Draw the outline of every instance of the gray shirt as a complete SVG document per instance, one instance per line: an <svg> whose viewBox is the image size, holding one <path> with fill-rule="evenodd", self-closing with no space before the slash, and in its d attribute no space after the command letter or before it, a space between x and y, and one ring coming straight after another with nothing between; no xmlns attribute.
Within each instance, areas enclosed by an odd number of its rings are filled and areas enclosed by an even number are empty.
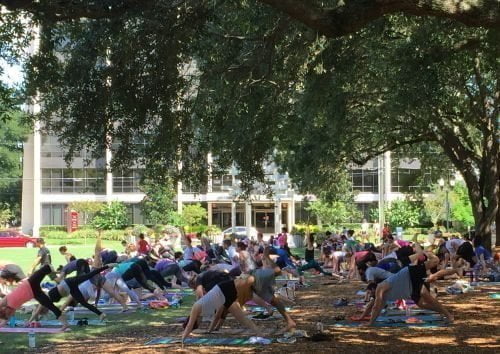
<svg viewBox="0 0 500 354"><path fill-rule="evenodd" d="M410 299L412 292L412 288L411 279L408 266L396 273L397 274L392 275L381 283L387 283L391 285L390 290L386 293L385 298L386 301L395 301L399 299Z"/></svg>
<svg viewBox="0 0 500 354"><path fill-rule="evenodd" d="M379 282L384 280L394 275L393 273L387 271L377 267L370 267L366 270L365 275L368 282Z"/></svg>

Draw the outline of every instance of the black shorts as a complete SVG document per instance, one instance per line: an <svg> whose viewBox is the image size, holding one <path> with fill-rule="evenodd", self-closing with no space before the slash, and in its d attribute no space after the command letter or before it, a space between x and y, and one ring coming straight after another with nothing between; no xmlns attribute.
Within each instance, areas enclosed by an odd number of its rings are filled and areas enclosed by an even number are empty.
<svg viewBox="0 0 500 354"><path fill-rule="evenodd" d="M225 301L224 306L227 310L237 299L237 291L233 280L229 280L231 281L225 281L219 284L218 285L222 292L225 298Z"/></svg>
<svg viewBox="0 0 500 354"><path fill-rule="evenodd" d="M410 278L412 286L412 291L411 298L417 305L420 299L422 287L424 284L429 290L429 285L424 280L427 276L426 269L424 263L419 265L414 265L408 266L409 270Z"/></svg>

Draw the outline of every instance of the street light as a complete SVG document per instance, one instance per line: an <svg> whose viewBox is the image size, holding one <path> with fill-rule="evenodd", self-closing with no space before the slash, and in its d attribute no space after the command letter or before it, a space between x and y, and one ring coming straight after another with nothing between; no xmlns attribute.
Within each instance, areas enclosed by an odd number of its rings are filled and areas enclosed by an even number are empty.
<svg viewBox="0 0 500 354"><path fill-rule="evenodd" d="M440 188L445 190L445 198L446 218L446 230L449 231L450 208L449 197L449 190L452 189L455 184L455 180L453 179L449 179L449 177L446 184L446 181L442 178L441 177L438 181Z"/></svg>

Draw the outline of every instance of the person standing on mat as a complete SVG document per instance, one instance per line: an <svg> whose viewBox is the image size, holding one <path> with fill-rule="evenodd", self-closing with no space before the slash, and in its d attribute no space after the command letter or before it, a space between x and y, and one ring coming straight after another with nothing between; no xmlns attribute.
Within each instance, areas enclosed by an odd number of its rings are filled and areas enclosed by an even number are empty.
<svg viewBox="0 0 500 354"><path fill-rule="evenodd" d="M49 275L53 271L49 265L45 265L36 271L28 278L24 280L9 294L0 300L0 327L4 326L10 317L14 315L15 311L20 308L25 303L33 299L34 299L41 305L49 309L62 324L62 330L68 328L68 324L65 315L55 306L53 302L42 290L40 284L45 276Z"/></svg>

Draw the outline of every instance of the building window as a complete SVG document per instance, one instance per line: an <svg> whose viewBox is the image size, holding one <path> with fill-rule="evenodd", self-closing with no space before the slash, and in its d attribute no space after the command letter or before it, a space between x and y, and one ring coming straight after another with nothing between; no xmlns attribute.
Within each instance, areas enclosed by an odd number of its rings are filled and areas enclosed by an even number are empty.
<svg viewBox="0 0 500 354"><path fill-rule="evenodd" d="M132 224L146 224L147 222L142 214L142 210L140 204L126 204L129 223Z"/></svg>
<svg viewBox="0 0 500 354"><path fill-rule="evenodd" d="M230 175L223 175L218 177L214 176L212 179L212 191L215 192L228 191L232 189L232 184L233 176L229 174Z"/></svg>
<svg viewBox="0 0 500 354"><path fill-rule="evenodd" d="M421 188L419 181L421 174L421 170L419 169L396 168L391 171L392 192L396 192L405 193L413 192Z"/></svg>
<svg viewBox="0 0 500 354"><path fill-rule="evenodd" d="M369 193L378 193L378 174L376 169L352 169L350 172L352 180L352 187L354 191Z"/></svg>
<svg viewBox="0 0 500 354"><path fill-rule="evenodd" d="M143 174L143 170L137 169L125 171L116 172L118 173L113 174L113 193L126 193L141 192L140 187L140 182Z"/></svg>
<svg viewBox="0 0 500 354"><path fill-rule="evenodd" d="M42 169L42 177L41 184L43 193L84 193L105 194L105 170L99 169L88 168L86 169Z"/></svg>
<svg viewBox="0 0 500 354"><path fill-rule="evenodd" d="M42 204L42 225L66 225L67 212L66 209L67 206L64 204Z"/></svg>

